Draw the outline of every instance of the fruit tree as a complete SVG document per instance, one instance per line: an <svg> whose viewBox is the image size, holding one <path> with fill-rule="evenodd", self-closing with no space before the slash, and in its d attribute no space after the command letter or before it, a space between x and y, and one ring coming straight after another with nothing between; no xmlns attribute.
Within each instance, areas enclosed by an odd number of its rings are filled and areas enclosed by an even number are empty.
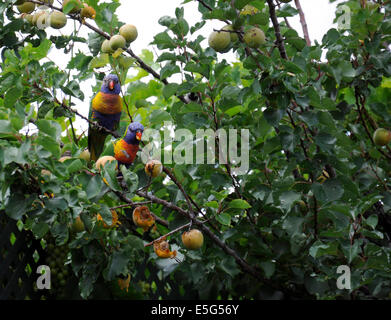
<svg viewBox="0 0 391 320"><path fill-rule="evenodd" d="M83 299L94 298L109 287L117 295L148 298L155 284L147 280L152 271L163 281L174 281L185 298L189 287L202 299L250 298L259 299L383 299L390 297L391 223L391 51L391 0L359 0L339 1L335 27L326 32L321 42L313 41L299 0L183 0L172 14L150 22L166 29L153 37L153 49L135 53L131 48L144 34L132 20L133 11L126 22L118 19L121 1L75 0L1 0L0 5L0 214L18 221L38 239L49 252L50 265L56 272L52 286L64 285L71 276L77 280L77 292ZM93 113L93 117L83 116L80 107L82 101L90 103L86 93L92 82L94 95L101 90L104 104L114 103L109 93L118 85L118 114ZM101 137L101 148L93 161L89 146L88 127ZM184 17L189 3L196 3L201 19L192 26ZM69 60L65 68L60 68L53 51ZM296 31L289 22L296 15L302 27ZM109 130L103 119L114 119L119 123ZM74 121L83 121L86 131L78 131ZM147 262L155 266L153 270L137 268ZM207 24L214 25L213 32L204 32ZM127 131L134 122L139 123L134 132ZM340 265L350 273L340 274ZM345 276L343 286L338 279ZM127 141L137 141L136 147Z"/></svg>

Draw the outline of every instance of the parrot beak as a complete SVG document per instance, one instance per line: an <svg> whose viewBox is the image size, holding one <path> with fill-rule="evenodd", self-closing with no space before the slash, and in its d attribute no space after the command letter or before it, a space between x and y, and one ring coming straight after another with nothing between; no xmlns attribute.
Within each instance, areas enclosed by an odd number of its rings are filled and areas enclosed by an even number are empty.
<svg viewBox="0 0 391 320"><path fill-rule="evenodd" d="M136 139L140 141L142 136L142 132L138 131L136 133Z"/></svg>
<svg viewBox="0 0 391 320"><path fill-rule="evenodd" d="M112 79L109 83L109 88L111 91L114 90L115 83Z"/></svg>

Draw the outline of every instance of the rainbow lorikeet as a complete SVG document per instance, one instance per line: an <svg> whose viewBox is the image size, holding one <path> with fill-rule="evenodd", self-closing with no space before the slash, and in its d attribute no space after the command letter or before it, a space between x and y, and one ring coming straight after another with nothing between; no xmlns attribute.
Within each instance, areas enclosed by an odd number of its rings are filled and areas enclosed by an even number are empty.
<svg viewBox="0 0 391 320"><path fill-rule="evenodd" d="M122 98L120 96L121 86L118 77L112 73L104 77L100 91L95 96L92 101L89 115L89 119L96 122L101 126L111 131L115 131L118 127L120 120L123 104ZM108 133L90 124L88 134L88 148L90 152L90 158L95 161L98 159L104 148L104 143Z"/></svg>
<svg viewBox="0 0 391 320"><path fill-rule="evenodd" d="M128 127L125 134L123 138L117 141L114 145L114 156L118 162L119 165L124 164L128 168L134 161L136 157L144 128L142 124L137 122L132 122Z"/></svg>

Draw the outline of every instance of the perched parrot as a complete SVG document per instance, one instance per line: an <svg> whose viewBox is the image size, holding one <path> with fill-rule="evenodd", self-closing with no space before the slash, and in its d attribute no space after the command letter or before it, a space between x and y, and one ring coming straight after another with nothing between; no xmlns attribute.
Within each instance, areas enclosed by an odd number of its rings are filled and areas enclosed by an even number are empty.
<svg viewBox="0 0 391 320"><path fill-rule="evenodd" d="M128 127L125 134L123 138L117 141L114 145L114 156L118 162L119 165L124 164L128 168L134 161L136 157L144 128L142 124L137 122L132 122Z"/></svg>
<svg viewBox="0 0 391 320"><path fill-rule="evenodd" d="M96 122L101 126L114 132L118 127L120 120L123 104L122 98L119 96L121 89L118 77L112 73L104 77L100 91L95 96L92 101L89 115L89 119ZM88 134L88 148L90 152L90 158L95 161L98 159L104 148L104 143L108 133L90 124Z"/></svg>

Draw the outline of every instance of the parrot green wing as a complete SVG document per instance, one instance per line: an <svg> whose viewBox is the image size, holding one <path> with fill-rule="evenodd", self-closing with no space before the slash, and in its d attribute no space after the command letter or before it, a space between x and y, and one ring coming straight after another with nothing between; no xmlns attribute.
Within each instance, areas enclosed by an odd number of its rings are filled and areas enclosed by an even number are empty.
<svg viewBox="0 0 391 320"><path fill-rule="evenodd" d="M97 128L90 124L89 123L88 136L88 149L90 153L90 159L94 161L96 161L99 157L103 151L104 147L105 140L107 136L107 133L103 132ZM92 104L90 107L88 120L94 121L93 115Z"/></svg>

